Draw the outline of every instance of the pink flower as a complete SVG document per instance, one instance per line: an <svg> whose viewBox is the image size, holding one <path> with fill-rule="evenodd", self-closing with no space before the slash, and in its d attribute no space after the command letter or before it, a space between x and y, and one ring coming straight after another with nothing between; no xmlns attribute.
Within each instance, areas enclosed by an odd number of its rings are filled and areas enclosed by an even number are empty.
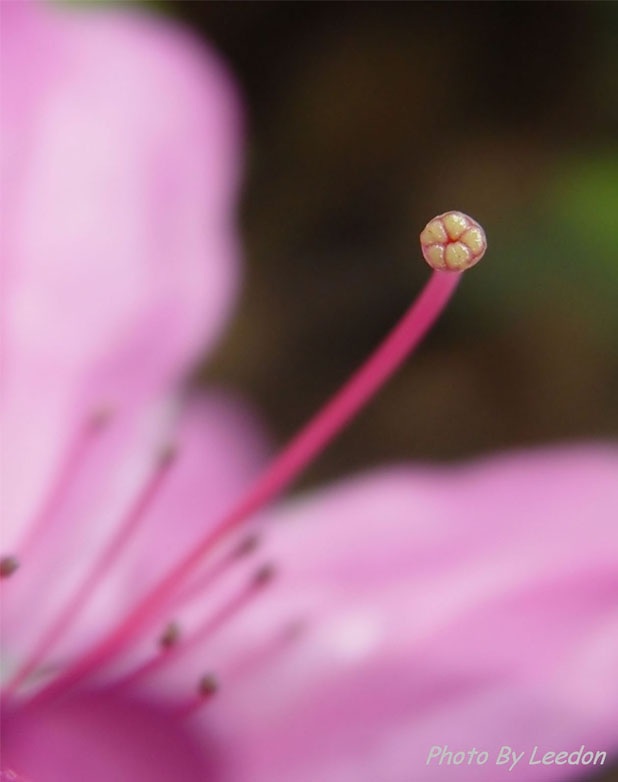
<svg viewBox="0 0 618 782"><path fill-rule="evenodd" d="M3 190L6 336L3 345L3 534L2 585L5 665L2 779L47 781L384 782L443 779L496 780L500 746L526 752L508 778L559 779L582 772L582 764L530 764L530 752L614 751L618 710L618 513L618 454L612 445L573 446L504 455L457 467L394 466L270 507L265 507L363 404L420 338L456 286L458 275L437 271L419 300L362 371L264 472L265 436L247 409L219 391L194 397L181 384L199 350L213 344L230 309L237 282L233 205L238 175L239 110L228 76L216 59L186 36L151 18L116 10L61 10L12 2L2 7L6 173Z"/></svg>

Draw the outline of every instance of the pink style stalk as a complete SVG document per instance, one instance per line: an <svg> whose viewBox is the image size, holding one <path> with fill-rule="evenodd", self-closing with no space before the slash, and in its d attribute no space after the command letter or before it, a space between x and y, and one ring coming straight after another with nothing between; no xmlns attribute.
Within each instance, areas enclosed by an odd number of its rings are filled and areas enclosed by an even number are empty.
<svg viewBox="0 0 618 782"><path fill-rule="evenodd" d="M4 453L2 578L4 668L2 780L80 781L361 782L449 779L495 780L500 748L577 751L582 743L611 753L615 743L618 642L615 517L618 501L616 450L608 446L582 446L500 456L457 468L390 467L275 506L266 507L358 412L418 343L446 304L464 269L477 263L486 246L481 227L463 214L450 211L431 221L420 236L424 256L435 270L425 290L376 352L269 466L261 429L243 407L219 392L183 394L181 381L200 349L216 340L237 286L233 205L238 175L238 107L230 81L216 58L166 24L124 9L61 9L18 3L3 6L3 91L7 161L3 195L6 310L3 368ZM582 767L520 763L509 776L515 779L563 779ZM443 758L474 747L486 750L492 762L450 768Z"/></svg>

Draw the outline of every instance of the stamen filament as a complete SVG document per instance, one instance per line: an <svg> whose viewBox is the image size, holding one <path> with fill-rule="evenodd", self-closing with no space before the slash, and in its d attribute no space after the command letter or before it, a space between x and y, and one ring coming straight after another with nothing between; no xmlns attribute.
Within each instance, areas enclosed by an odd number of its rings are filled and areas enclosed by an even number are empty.
<svg viewBox="0 0 618 782"><path fill-rule="evenodd" d="M255 535L249 535L237 545L233 547L229 552L205 572L195 579L186 584L173 599L172 606L178 606L185 605L215 583L232 567L245 557L253 553L259 545L259 538Z"/></svg>
<svg viewBox="0 0 618 782"><path fill-rule="evenodd" d="M170 599L212 548L224 537L244 523L257 511L283 491L328 444L361 409L398 368L419 343L445 307L459 282L460 273L435 270L420 295L377 349L325 406L308 422L227 515L196 544L159 582L115 628L35 696L35 700L53 697L74 686L86 676L101 667L156 618L168 606Z"/></svg>
<svg viewBox="0 0 618 782"><path fill-rule="evenodd" d="M121 680L122 686L132 684L173 661L209 638L243 609L261 590L270 581L273 572L271 568L264 567L258 571L245 587L221 606L213 615L204 620L192 634L180 638L174 645L160 651Z"/></svg>
<svg viewBox="0 0 618 782"><path fill-rule="evenodd" d="M274 633L272 637L257 647L253 646L242 656L235 656L225 671L226 678L230 679L236 684L243 678L259 672L262 667L271 662L290 648L303 634L307 628L305 623L299 619L288 623Z"/></svg>
<svg viewBox="0 0 618 782"><path fill-rule="evenodd" d="M225 672L225 679L234 683L235 688L241 683L243 678L259 673L260 669L265 665L272 662L280 655L286 652L303 631L302 623L295 622L285 627L257 649L251 649L248 655L239 659L235 658ZM178 716L188 718L192 716L210 701L211 697L215 694L218 688L218 681L214 692L204 691L201 680L199 690L199 694L183 702L178 708Z"/></svg>
<svg viewBox="0 0 618 782"><path fill-rule="evenodd" d="M179 704L176 710L177 717L182 718L187 718L191 716L214 697L219 689L219 683L217 678L211 674L207 674L200 679L197 688L197 693L190 698Z"/></svg>
<svg viewBox="0 0 618 782"><path fill-rule="evenodd" d="M15 673L3 691L6 696L11 696L51 651L63 634L67 632L76 620L101 581L123 548L137 530L158 492L173 460L174 452L168 448L159 458L152 473L138 494L128 512L111 539L86 574L81 584L73 591L70 599L40 638L30 656Z"/></svg>
<svg viewBox="0 0 618 782"><path fill-rule="evenodd" d="M57 515L85 462L85 458L93 444L110 420L110 413L106 410L100 410L89 416L79 429L73 442L70 446L57 475L51 487L40 508L33 518L18 547L18 560L22 562L26 561L30 552L46 528Z"/></svg>

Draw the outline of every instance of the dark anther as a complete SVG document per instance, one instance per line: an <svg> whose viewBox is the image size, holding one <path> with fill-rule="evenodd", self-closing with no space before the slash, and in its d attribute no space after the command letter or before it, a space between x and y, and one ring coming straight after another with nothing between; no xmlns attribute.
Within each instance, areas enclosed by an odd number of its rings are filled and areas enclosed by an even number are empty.
<svg viewBox="0 0 618 782"><path fill-rule="evenodd" d="M159 639L159 645L164 649L168 649L174 646L180 640L180 626L175 622L170 622L161 635Z"/></svg>
<svg viewBox="0 0 618 782"><path fill-rule="evenodd" d="M10 556L5 556L0 559L0 578L6 578L11 576L19 567L19 562L14 556L8 555Z"/></svg>
<svg viewBox="0 0 618 782"><path fill-rule="evenodd" d="M108 407L101 407L93 412L89 421L89 425L94 432L105 427L109 422L112 416L112 409Z"/></svg>
<svg viewBox="0 0 618 782"><path fill-rule="evenodd" d="M161 451L159 455L159 462L162 467L167 467L173 462L177 455L177 447L173 444L167 444Z"/></svg>
<svg viewBox="0 0 618 782"><path fill-rule="evenodd" d="M203 697L209 697L215 694L219 688L219 683L217 678L212 674L206 674L199 680L198 687L198 693Z"/></svg>
<svg viewBox="0 0 618 782"><path fill-rule="evenodd" d="M276 573L276 569L273 564L268 563L261 566L253 575L253 584L260 587L266 585L272 580Z"/></svg>
<svg viewBox="0 0 618 782"><path fill-rule="evenodd" d="M247 556L255 551L260 541L259 535L256 533L247 535L243 540L241 540L234 551L234 556L240 557Z"/></svg>

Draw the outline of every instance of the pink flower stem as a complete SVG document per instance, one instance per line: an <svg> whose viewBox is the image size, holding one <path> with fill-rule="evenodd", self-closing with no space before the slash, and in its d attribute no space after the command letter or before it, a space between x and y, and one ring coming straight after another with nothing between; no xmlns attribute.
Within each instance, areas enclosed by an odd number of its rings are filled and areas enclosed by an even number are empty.
<svg viewBox="0 0 618 782"><path fill-rule="evenodd" d="M399 322L369 358L331 399L301 430L267 468L231 511L179 562L157 584L115 628L36 695L35 700L46 699L63 693L98 669L119 652L168 605L170 598L220 539L234 530L286 488L364 406L416 347L445 307L459 282L460 274L435 270L424 289Z"/></svg>
<svg viewBox="0 0 618 782"><path fill-rule="evenodd" d="M151 474L141 489L115 533L87 572L81 584L73 591L70 599L40 638L31 654L7 683L3 691L3 696L8 697L12 696L28 677L41 663L61 638L72 626L109 569L115 562L119 554L142 522L159 491L173 459L172 451L166 451L158 460Z"/></svg>

